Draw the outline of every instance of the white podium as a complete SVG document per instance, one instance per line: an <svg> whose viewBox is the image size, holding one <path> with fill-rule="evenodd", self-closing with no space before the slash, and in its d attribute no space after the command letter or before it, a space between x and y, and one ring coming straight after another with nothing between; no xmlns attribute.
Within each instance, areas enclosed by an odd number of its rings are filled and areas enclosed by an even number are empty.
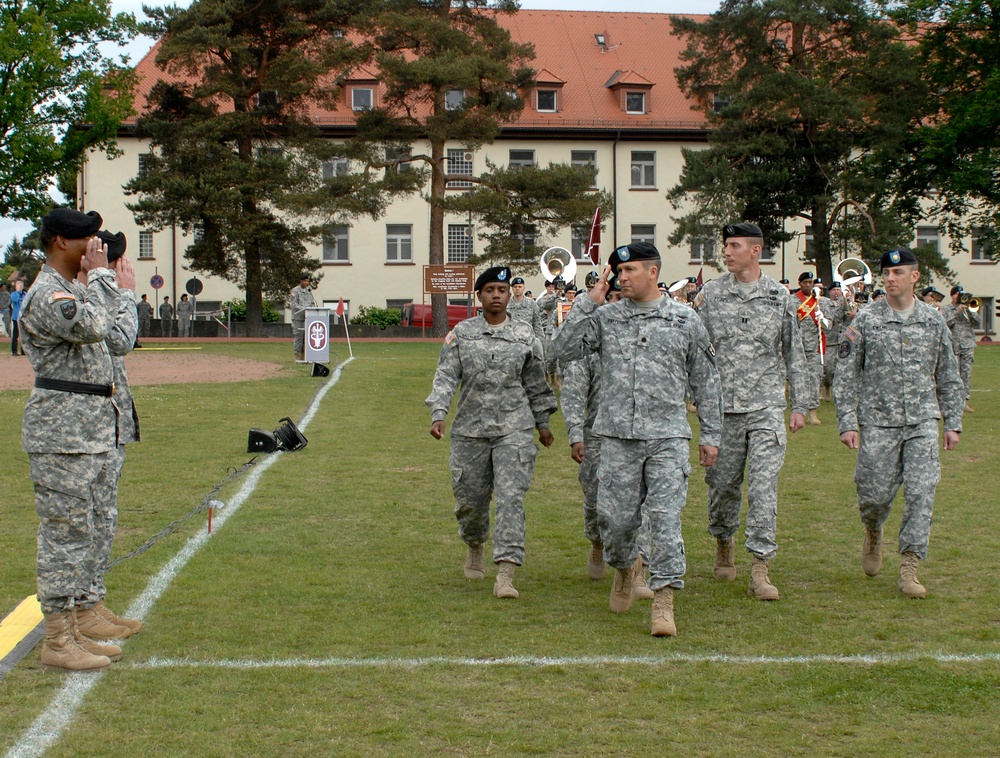
<svg viewBox="0 0 1000 758"><path fill-rule="evenodd" d="M330 359L330 308L312 307L305 309L305 359L307 363L328 363Z"/></svg>

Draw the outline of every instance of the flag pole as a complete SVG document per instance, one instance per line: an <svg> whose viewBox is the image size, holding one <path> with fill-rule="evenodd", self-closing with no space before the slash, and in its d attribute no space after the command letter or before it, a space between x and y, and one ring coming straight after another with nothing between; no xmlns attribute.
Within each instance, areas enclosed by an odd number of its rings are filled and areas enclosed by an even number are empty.
<svg viewBox="0 0 1000 758"><path fill-rule="evenodd" d="M353 358L353 352L350 340L348 325L348 320L344 318L345 308L343 299L341 296L336 311L338 317L343 321L350 357Z"/></svg>

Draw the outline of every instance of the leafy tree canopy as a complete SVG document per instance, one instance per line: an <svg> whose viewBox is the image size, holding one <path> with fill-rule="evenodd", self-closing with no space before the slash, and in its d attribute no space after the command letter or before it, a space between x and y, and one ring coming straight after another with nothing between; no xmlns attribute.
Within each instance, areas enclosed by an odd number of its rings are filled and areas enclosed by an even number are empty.
<svg viewBox="0 0 1000 758"><path fill-rule="evenodd" d="M133 74L119 62L104 59L99 49L100 42L123 43L134 35L135 21L130 14L111 15L110 0L5 0L0 5L0 216L28 219L38 219L53 205L48 188L60 174L75 174L89 149L113 150L118 127L131 113Z"/></svg>

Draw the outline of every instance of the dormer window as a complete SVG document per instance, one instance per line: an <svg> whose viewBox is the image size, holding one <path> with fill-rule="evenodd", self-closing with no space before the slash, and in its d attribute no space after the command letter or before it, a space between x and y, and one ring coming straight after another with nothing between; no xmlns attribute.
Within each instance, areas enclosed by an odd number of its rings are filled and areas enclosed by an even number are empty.
<svg viewBox="0 0 1000 758"><path fill-rule="evenodd" d="M445 108L450 111L459 110L464 107L465 95L465 91L461 89L451 89L446 92L445 101Z"/></svg>
<svg viewBox="0 0 1000 758"><path fill-rule="evenodd" d="M557 103L558 105L557 90L553 89L540 89L536 91L536 108L538 112L543 112L554 113L558 111Z"/></svg>
<svg viewBox="0 0 1000 758"><path fill-rule="evenodd" d="M372 88L364 87L354 87L351 91L351 106L353 111L364 111L373 109L374 96L374 92Z"/></svg>
<svg viewBox="0 0 1000 758"><path fill-rule="evenodd" d="M647 112L646 107L646 92L640 91L625 91L625 97L626 113L631 114L644 114Z"/></svg>

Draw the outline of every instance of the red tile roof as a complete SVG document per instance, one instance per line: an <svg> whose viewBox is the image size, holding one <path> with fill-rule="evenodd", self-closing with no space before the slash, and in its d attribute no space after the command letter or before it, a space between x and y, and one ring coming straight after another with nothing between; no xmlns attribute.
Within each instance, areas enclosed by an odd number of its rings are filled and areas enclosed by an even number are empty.
<svg viewBox="0 0 1000 758"><path fill-rule="evenodd" d="M515 14L500 17L501 24L509 29L515 40L533 43L536 56L530 65L539 73L539 81L548 84L560 84L559 113L540 113L532 109L532 98L517 121L508 128L512 130L533 129L698 130L706 128L703 113L691 109L692 103L679 90L673 70L679 65L683 41L672 34L669 14L539 10L521 10ZM145 110L146 97L157 78L176 82L184 77L166 75L155 66L154 59L159 47L157 43L135 68L139 77L136 101L138 110ZM647 92L647 113L637 115L624 113L620 91L630 85ZM348 127L355 120L352 110L346 105L336 111L316 110L311 115L317 124ZM603 35L604 45L598 44L597 34ZM357 81L357 73L349 79Z"/></svg>

